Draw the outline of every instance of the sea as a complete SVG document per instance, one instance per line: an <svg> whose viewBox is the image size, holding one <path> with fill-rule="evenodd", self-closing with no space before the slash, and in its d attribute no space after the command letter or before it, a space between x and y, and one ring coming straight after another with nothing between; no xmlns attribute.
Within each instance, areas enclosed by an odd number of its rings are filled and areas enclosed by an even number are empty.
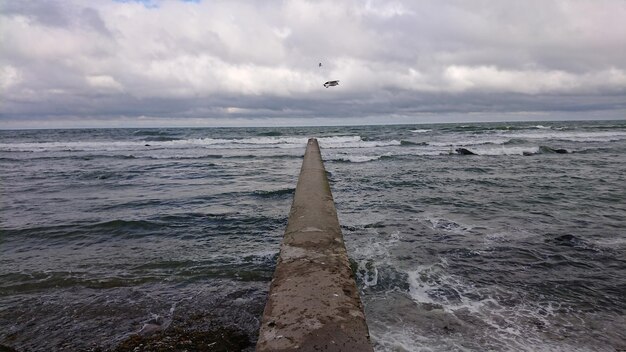
<svg viewBox="0 0 626 352"><path fill-rule="evenodd" d="M308 138L318 138L375 351L626 351L626 120L614 121L471 123L331 127L0 130L0 348L21 351L146 351L158 347L194 351L253 351ZM474 154L459 153L461 147Z"/></svg>

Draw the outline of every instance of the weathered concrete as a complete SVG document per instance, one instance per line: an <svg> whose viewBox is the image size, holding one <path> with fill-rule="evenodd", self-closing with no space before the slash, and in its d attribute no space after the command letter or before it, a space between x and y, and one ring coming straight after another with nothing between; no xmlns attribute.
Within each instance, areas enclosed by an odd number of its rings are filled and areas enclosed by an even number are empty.
<svg viewBox="0 0 626 352"><path fill-rule="evenodd" d="M317 141L310 138L307 146L275 273L272 282L260 329L257 351L373 351L361 303L346 252L334 203Z"/></svg>

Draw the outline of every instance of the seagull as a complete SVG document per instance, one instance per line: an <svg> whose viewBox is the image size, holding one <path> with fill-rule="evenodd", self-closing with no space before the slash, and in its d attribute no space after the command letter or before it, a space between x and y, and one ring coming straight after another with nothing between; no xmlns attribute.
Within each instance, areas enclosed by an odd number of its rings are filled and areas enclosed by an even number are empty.
<svg viewBox="0 0 626 352"><path fill-rule="evenodd" d="M327 88L333 86L337 86L339 84L339 80L335 80L333 81L328 81L323 84L325 88Z"/></svg>

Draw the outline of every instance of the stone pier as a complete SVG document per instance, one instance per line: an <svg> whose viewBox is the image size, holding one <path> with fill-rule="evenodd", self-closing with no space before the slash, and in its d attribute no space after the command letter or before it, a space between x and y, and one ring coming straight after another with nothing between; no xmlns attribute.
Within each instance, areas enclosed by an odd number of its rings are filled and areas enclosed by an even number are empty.
<svg viewBox="0 0 626 352"><path fill-rule="evenodd" d="M271 351L353 351L364 352L373 351L360 298L349 263L332 195L316 138L310 139L306 149L280 253L263 316L256 349L260 352Z"/></svg>

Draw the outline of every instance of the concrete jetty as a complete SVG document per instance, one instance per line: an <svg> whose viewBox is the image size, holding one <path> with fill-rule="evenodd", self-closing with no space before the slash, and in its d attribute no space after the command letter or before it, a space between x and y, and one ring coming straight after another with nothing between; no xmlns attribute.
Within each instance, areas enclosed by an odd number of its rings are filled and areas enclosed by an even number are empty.
<svg viewBox="0 0 626 352"><path fill-rule="evenodd" d="M271 351L373 351L360 298L349 263L332 195L316 138L310 139L307 145L280 253L263 316L256 349L260 352Z"/></svg>

